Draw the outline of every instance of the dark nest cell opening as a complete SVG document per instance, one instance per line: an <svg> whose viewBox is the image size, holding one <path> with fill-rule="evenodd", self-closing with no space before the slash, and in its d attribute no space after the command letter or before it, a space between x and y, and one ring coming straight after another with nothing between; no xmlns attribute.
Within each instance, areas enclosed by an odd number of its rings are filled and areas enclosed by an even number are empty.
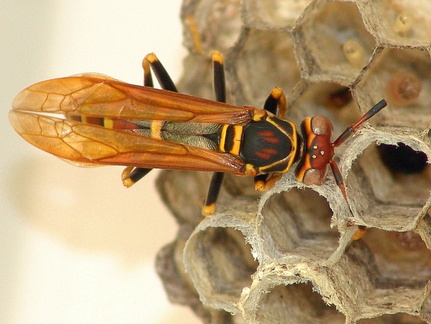
<svg viewBox="0 0 431 324"><path fill-rule="evenodd" d="M425 169L427 165L428 159L425 153L423 152L413 150L412 148L402 143L397 143L397 145L393 145L383 144L377 146L380 157L382 161L388 169L394 173L409 174L414 174L421 173Z"/></svg>

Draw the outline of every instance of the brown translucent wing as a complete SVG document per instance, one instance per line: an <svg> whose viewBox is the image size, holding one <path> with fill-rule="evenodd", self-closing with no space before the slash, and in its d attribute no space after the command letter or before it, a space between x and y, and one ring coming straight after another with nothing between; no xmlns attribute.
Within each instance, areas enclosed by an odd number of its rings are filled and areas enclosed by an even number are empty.
<svg viewBox="0 0 431 324"><path fill-rule="evenodd" d="M47 152L69 161L77 165L99 164L128 165L145 168L157 168L187 170L216 171L227 172L238 174L242 174L243 161L229 154L194 147L165 141L97 126L68 120L64 120L49 116L45 116L12 110L9 115L10 120L16 131L27 141L33 145Z"/></svg>
<svg viewBox="0 0 431 324"><path fill-rule="evenodd" d="M233 106L218 102L190 96L174 92L128 84L100 74L84 74L82 75L56 79L40 82L25 89L16 96L13 102L13 110L53 113L63 113L90 116L107 117L126 119L161 120L204 123L237 124L244 124L250 121L255 108Z"/></svg>
<svg viewBox="0 0 431 324"><path fill-rule="evenodd" d="M10 122L18 133L28 142L41 149L78 165L93 164L105 164L128 165L145 168L159 168L189 170L218 171L241 174L245 162L229 154L165 141L130 133L65 119L65 114L71 114L129 119L133 118L209 122L214 122L232 117L238 121L247 120L248 110L233 106L233 114L215 113L218 108L224 108L230 113L231 108L221 107L215 102L158 90L156 96L149 94L154 89L128 85L108 78L92 77L72 77L47 81L36 84L22 91L13 101L13 109L9 114ZM200 111L205 109L206 113L201 116ZM163 107L161 115L165 118L160 118L159 111ZM174 106L174 98L178 99ZM194 100L199 103L194 106Z"/></svg>

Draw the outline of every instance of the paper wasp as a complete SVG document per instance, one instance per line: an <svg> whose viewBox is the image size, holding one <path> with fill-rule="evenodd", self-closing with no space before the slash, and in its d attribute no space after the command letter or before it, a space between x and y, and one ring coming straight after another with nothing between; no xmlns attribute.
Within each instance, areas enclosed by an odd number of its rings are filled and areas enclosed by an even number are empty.
<svg viewBox="0 0 431 324"><path fill-rule="evenodd" d="M216 102L178 93L176 87L160 62L152 52L143 59L144 86L131 85L103 75L95 74L85 74L40 82L25 89L16 96L9 117L14 128L25 140L37 147L77 165L122 165L127 166L122 175L124 185L128 187L143 177L153 168L206 171L214 172L203 211L204 215L212 215L225 172L254 177L256 190L263 190L269 187L296 163L296 178L307 185L319 185L325 180L328 163L331 167L336 182L347 200L341 173L333 159L335 147L339 146L362 124L387 105L383 99L356 122L345 130L335 141L331 143L332 123L324 116L307 117L301 124L301 136L293 122L279 118L286 112L286 100L282 90L276 87L267 98L263 110L246 106L233 106L225 103L226 96L223 57L219 52L212 52L212 57ZM156 76L163 90L153 88L151 69Z"/></svg>

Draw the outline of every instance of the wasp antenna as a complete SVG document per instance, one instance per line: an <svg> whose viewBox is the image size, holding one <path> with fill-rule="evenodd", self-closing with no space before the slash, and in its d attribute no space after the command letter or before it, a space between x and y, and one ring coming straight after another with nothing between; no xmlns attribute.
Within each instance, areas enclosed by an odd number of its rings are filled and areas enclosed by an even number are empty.
<svg viewBox="0 0 431 324"><path fill-rule="evenodd" d="M348 127L332 144L332 146L337 147L342 144L346 140L366 121L368 120L376 114L382 109L387 106L387 104L386 100L382 99L381 101L376 104L356 122Z"/></svg>

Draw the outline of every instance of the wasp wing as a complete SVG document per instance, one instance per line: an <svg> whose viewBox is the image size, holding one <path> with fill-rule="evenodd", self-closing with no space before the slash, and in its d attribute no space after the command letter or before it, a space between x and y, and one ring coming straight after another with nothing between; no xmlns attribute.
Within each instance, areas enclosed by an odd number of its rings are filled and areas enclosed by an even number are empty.
<svg viewBox="0 0 431 324"><path fill-rule="evenodd" d="M29 87L20 92L13 101L13 109L26 111L104 117L123 119L160 120L169 121L205 123L232 124L244 124L250 122L255 108L231 106L224 103L209 100L190 96L184 94L124 83L104 75L91 73L39 82Z"/></svg>
<svg viewBox="0 0 431 324"><path fill-rule="evenodd" d="M127 165L145 168L158 168L228 172L242 175L244 162L232 155L211 150L167 141L81 122L68 118L74 115L104 117L128 120L154 120L209 123L240 123L249 122L252 108L230 106L220 103L166 91L125 84L108 77L90 74L46 81L33 85L19 93L13 103L13 109L9 115L11 123L17 132L30 143L39 148L78 165L93 164L104 164Z"/></svg>
<svg viewBox="0 0 431 324"><path fill-rule="evenodd" d="M49 116L45 116L17 111L11 111L9 115L12 124L20 135L31 144L47 152L69 161L77 165L96 164L127 165L145 168L155 168L227 172L239 174L245 162L229 154L166 141L138 135L133 133L128 133L89 124L85 124L74 121L60 119Z"/></svg>

